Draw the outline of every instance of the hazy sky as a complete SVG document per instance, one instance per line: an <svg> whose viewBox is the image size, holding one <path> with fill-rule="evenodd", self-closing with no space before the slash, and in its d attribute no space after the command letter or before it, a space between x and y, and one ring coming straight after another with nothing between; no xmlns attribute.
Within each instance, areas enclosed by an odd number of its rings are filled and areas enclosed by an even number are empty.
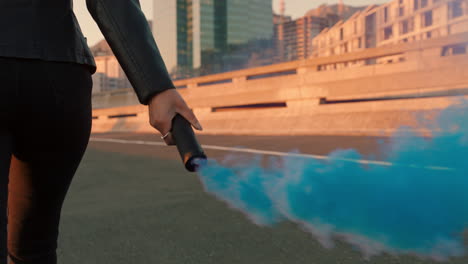
<svg viewBox="0 0 468 264"><path fill-rule="evenodd" d="M85 3L86 0L74 0L75 12L81 25L83 32L88 39L88 44L92 45L103 38L98 28L87 11ZM333 4L338 2L338 0L286 0L286 14L292 15L294 18L301 16L310 9L324 3L329 4ZM344 3L350 5L362 5L375 4L388 2L391 0L344 0ZM142 8L148 19L152 19L153 0L140 0ZM273 0L273 6L276 11L279 5L280 0ZM168 1L175 1L173 0L165 0Z"/></svg>

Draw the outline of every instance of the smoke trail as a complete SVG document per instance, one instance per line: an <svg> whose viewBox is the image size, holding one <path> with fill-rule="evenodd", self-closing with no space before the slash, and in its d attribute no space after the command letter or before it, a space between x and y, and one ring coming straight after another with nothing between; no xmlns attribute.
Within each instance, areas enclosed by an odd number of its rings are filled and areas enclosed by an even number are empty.
<svg viewBox="0 0 468 264"><path fill-rule="evenodd" d="M246 162L235 156L230 156L230 163L238 163L227 167L211 159L198 173L206 190L226 202L232 207L245 213L251 220L260 225L270 225L286 220L298 223L311 233L326 247L333 247L334 239L340 239L353 245L367 257L383 253L398 254L413 254L426 258L441 260L464 255L463 232L468 224L468 178L466 174L468 167L468 118L465 118L463 108L453 107L441 112L435 130L430 140L408 132L401 132L392 139L392 143L381 148L387 156L385 161L394 164L390 166L370 164L365 165L347 161L363 159L356 150L339 150L330 154L327 161L293 157L271 160L268 166L262 166L260 157Z"/></svg>

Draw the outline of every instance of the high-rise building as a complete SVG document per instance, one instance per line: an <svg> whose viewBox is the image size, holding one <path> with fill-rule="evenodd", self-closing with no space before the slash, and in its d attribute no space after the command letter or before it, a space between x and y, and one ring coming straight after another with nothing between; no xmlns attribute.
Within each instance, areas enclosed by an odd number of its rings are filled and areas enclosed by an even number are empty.
<svg viewBox="0 0 468 264"><path fill-rule="evenodd" d="M160 50L170 72L197 69L205 65L215 64L219 62L232 45L242 45L257 39L271 39L273 34L273 25L272 4L271 0L154 0L154 14L153 31Z"/></svg>
<svg viewBox="0 0 468 264"><path fill-rule="evenodd" d="M270 39L273 34L273 25L272 2L271 0L226 0L227 10L227 45L243 44L251 40L258 39Z"/></svg>
<svg viewBox="0 0 468 264"><path fill-rule="evenodd" d="M345 7L343 0L339 0L338 9L338 14L339 16L343 16Z"/></svg>
<svg viewBox="0 0 468 264"><path fill-rule="evenodd" d="M322 5L321 9L314 9L309 11L303 16L297 19L293 20L283 14L277 15L275 17L275 34L276 48L278 52L278 56L277 61L288 61L309 58L312 54L312 39L319 34L322 30L335 24L340 18L336 12L329 10L321 11L326 8ZM282 2L280 10L284 8Z"/></svg>
<svg viewBox="0 0 468 264"><path fill-rule="evenodd" d="M178 14L178 8L186 1L172 0L155 0L153 10L154 8L153 17L153 34L159 49L168 69L171 70L179 64L179 60L178 56L181 52L187 49L180 44L185 44L181 37L178 37L178 28L182 25L184 30L187 30L186 16L182 14Z"/></svg>
<svg viewBox="0 0 468 264"><path fill-rule="evenodd" d="M286 52L285 52L287 60L294 59L306 59L312 55L312 39L320 33L323 29L336 23L340 18L335 14L329 14L325 17L319 17L307 15L300 18L290 23L285 24L285 46Z"/></svg>

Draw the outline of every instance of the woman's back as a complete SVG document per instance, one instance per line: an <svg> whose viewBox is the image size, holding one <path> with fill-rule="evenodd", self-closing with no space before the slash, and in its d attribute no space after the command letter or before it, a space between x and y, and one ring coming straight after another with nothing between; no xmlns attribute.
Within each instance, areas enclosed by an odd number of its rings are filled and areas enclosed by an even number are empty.
<svg viewBox="0 0 468 264"><path fill-rule="evenodd" d="M0 263L6 263L7 253L12 263L37 264L57 264L56 252L61 208L68 188L88 144L92 121L91 97L92 79L90 70L79 63L94 66L94 61L74 15L71 0L0 0L0 238ZM143 104L147 104L150 124L160 132L167 145L175 144L170 133L173 118L178 112L198 129L202 128L195 116L175 88L162 59L138 0L86 0L88 10L106 38Z"/></svg>
<svg viewBox="0 0 468 264"><path fill-rule="evenodd" d="M72 0L0 0L0 57L14 57L40 59L50 61L72 62L94 66L94 60L79 26L73 11L73 4Z"/></svg>

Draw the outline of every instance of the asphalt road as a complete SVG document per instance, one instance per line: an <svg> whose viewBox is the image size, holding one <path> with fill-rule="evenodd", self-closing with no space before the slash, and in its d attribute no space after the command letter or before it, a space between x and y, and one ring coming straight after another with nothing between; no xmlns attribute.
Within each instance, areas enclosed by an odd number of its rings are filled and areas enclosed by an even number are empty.
<svg viewBox="0 0 468 264"><path fill-rule="evenodd" d="M231 209L204 191L196 176L185 171L174 147L153 146L104 142L91 142L71 188L63 209L59 250L59 262L66 264L98 264L138 263L191 264L227 263L266 264L356 264L360 263L385 264L429 264L434 262L403 255L399 257L384 255L366 260L356 251L348 245L338 242L334 249L325 249L311 236L293 224L286 223L273 227L260 227L253 224L242 214ZM207 145L251 148L287 152L296 149L303 153L325 155L336 149L356 148L369 159L382 157L385 139L356 137L304 137L200 136L201 143ZM99 134L92 137L131 140L160 141L158 135L110 134ZM221 160L228 152L215 150L207 150L207 155ZM468 263L468 257L447 262L455 264Z"/></svg>

